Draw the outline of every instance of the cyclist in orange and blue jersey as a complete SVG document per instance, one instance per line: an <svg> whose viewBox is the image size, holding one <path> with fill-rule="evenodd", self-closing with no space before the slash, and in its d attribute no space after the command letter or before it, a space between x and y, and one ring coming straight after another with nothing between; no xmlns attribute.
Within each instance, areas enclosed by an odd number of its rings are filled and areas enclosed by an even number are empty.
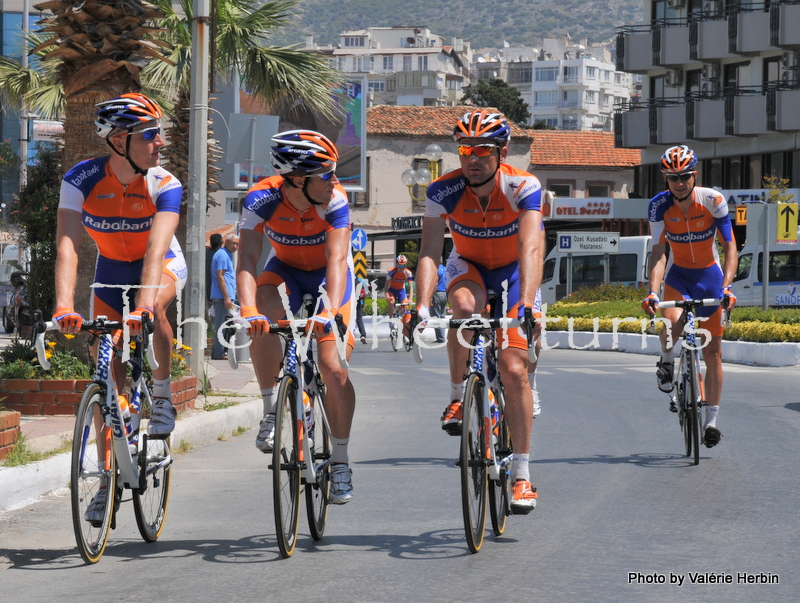
<svg viewBox="0 0 800 603"><path fill-rule="evenodd" d="M187 267L175 234L179 219L182 185L174 176L160 166L160 150L165 145L160 122L162 114L158 105L144 95L131 93L99 104L95 123L97 132L114 152L109 156L83 161L67 172L62 182L58 214L56 271L56 310L53 317L65 333L78 333L82 317L73 310L81 227L85 229L97 245L98 254L91 308L92 316L104 315L113 320L125 319L133 335L140 331L142 314L146 311L155 321L154 351L160 367L154 371L153 406L148 432L152 436L165 436L173 431L176 414L171 402L170 373L173 331L165 313L187 281ZM117 384L125 383L122 363L115 365ZM134 286L125 293L121 286ZM126 314L125 301L127 295L129 305Z"/></svg>
<svg viewBox="0 0 800 603"><path fill-rule="evenodd" d="M665 300L721 298L721 307L698 307L697 315L708 319L700 324L706 373L705 380L706 405L703 439L709 449L719 443L722 435L716 425L723 381L721 350L723 327L721 323L722 306L732 310L737 300L729 288L737 268L738 255L726 199L713 189L696 186L698 160L694 152L685 145L668 148L661 158L661 166L668 189L655 196L649 203L649 219L651 235L655 243L652 250L649 282L650 292L642 305L646 313L653 315L658 308L658 293L663 280ZM662 310L662 316L672 324L671 347L665 328L660 334L662 353L657 365L658 388L665 392L672 392L674 375L674 342L678 341L683 328L681 308ZM725 257L724 268L720 264L716 243L718 236L721 240ZM668 244L670 248L669 261L664 253Z"/></svg>
<svg viewBox="0 0 800 603"><path fill-rule="evenodd" d="M406 256L401 254L396 257L396 267L388 271L385 284L385 291L387 302L387 310L388 316L393 317L395 312L395 304L401 304L405 302L408 297L406 290L406 284L413 288L413 284L414 278L412 272L407 268L408 260Z"/></svg>
<svg viewBox="0 0 800 603"><path fill-rule="evenodd" d="M437 264L442 252L445 229L449 224L454 246L447 262L447 292L454 318L466 318L482 311L487 302L487 290L496 291L499 300L507 289L507 307L497 304L497 316L522 317L526 308L534 309L536 293L541 281L543 260L541 240L541 186L536 176L505 164L511 130L503 115L480 108L460 118L454 130L454 139L458 146L461 169L445 174L428 187L417 278L419 315L422 320L429 318L429 307L437 282ZM514 449L510 474L513 485L511 512L525 514L535 507L537 494L530 484L529 459L533 404L532 387L528 374L527 337L518 329L509 329L508 346L499 350L499 367L507 393L506 413ZM459 344L456 332L451 330L448 336L451 388L450 402L442 418L442 428L451 435L460 435L464 388L463 373L470 351Z"/></svg>
<svg viewBox="0 0 800 603"><path fill-rule="evenodd" d="M277 379L283 357L279 337L268 333L268 324L286 318L287 312L281 293L284 284L289 314L293 316L301 307L303 294L311 294L315 300L317 313L311 320L318 343L318 364L328 392L326 410L330 422L332 446L330 503L343 505L351 499L353 490L347 450L355 403L355 392L346 370L340 367L335 338L339 336L333 318L340 313L348 329L347 354L348 360L354 344L352 325L355 314L354 272L350 250L350 223L348 199L335 174L339 154L333 143L320 133L308 130L293 130L277 134L272 140L271 161L278 175L262 180L249 190L244 201L240 225L240 244L237 283L242 318L248 322L254 366L264 404L264 412L255 446L263 452L271 452L274 444ZM273 246L263 270L258 266L265 234Z"/></svg>

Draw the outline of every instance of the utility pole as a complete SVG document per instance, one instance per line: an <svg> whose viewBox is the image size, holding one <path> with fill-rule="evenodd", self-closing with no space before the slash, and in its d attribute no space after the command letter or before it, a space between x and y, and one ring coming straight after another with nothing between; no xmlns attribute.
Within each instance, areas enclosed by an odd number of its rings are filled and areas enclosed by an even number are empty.
<svg viewBox="0 0 800 603"><path fill-rule="evenodd" d="M191 85L190 114L190 135L186 251L188 274L187 286L183 296L186 317L183 321L185 337L192 352L189 363L192 371L202 382L206 341L205 302L205 250L207 183L209 75L210 0L193 0Z"/></svg>
<svg viewBox="0 0 800 603"><path fill-rule="evenodd" d="M27 185L27 165L29 125L28 112L27 106L23 98L20 114L19 160L20 158L19 177L19 187L21 191ZM23 0L22 27L23 46L21 60L21 65L23 70L28 69L28 61L27 44L29 29L30 0Z"/></svg>

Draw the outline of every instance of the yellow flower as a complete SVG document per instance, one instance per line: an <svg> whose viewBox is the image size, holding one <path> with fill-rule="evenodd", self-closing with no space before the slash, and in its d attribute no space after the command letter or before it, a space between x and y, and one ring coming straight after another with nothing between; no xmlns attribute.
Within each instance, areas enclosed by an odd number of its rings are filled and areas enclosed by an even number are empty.
<svg viewBox="0 0 800 603"><path fill-rule="evenodd" d="M75 335L73 334L64 334L65 339L67 339L69 340L75 337Z"/></svg>
<svg viewBox="0 0 800 603"><path fill-rule="evenodd" d="M47 346L52 349L53 348L57 345L57 342L53 341L51 341L47 343Z"/></svg>

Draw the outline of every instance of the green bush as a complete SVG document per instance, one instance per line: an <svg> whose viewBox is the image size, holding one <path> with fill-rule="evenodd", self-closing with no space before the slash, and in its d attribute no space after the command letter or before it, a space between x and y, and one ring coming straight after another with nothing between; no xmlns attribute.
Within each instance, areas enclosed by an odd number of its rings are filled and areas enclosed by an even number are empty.
<svg viewBox="0 0 800 603"><path fill-rule="evenodd" d="M648 287L641 287L629 286L618 284L606 284L595 287L590 287L582 286L575 291L562 301L569 303L584 302L615 301L625 300L641 302L649 293Z"/></svg>

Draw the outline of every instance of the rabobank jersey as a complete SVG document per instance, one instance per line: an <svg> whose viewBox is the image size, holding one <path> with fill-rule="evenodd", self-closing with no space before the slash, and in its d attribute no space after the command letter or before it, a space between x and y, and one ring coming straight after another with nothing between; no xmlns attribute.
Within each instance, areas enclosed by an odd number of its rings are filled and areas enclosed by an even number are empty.
<svg viewBox="0 0 800 603"><path fill-rule="evenodd" d="M335 188L332 200L324 207L314 205L301 212L294 208L284 196L282 186L284 179L280 176L274 176L260 181L249 190L244 200L240 230L253 230L263 232L269 239L273 247L273 253L281 261L295 268L307 271L316 270L327 265L326 252L326 240L327 232L336 229L350 227L349 207L346 193L338 184Z"/></svg>
<svg viewBox="0 0 800 603"><path fill-rule="evenodd" d="M59 208L82 212L82 222L88 233L95 242L102 257L117 261L130 262L141 260L145 255L149 233L155 214L162 211L179 213L182 193L181 181L161 167L150 168L145 176L138 179L124 187L112 172L108 156L84 161L76 165L65 175L61 185ZM173 236L171 252L181 253L177 241Z"/></svg>
<svg viewBox="0 0 800 603"><path fill-rule="evenodd" d="M649 218L651 234L656 244L670 243L670 263L685 268L699 269L720 263L715 241L717 231L725 242L733 241L733 233L727 203L724 197L712 188L694 187L694 201L686 214L676 204L670 191L665 191L654 197L649 204Z"/></svg>
<svg viewBox="0 0 800 603"><path fill-rule="evenodd" d="M406 282L413 281L413 275L410 270L398 266L387 272L387 282L389 287L396 290L403 288Z"/></svg>
<svg viewBox="0 0 800 603"><path fill-rule="evenodd" d="M491 270L507 265L519 259L518 236L519 227L518 216L524 210L541 211L541 186L539 180L533 175L503 163L499 169L499 178L484 211L477 197L469 186L460 169L449 173L430 184L427 193L425 217L447 218L456 251L461 257Z"/></svg>

